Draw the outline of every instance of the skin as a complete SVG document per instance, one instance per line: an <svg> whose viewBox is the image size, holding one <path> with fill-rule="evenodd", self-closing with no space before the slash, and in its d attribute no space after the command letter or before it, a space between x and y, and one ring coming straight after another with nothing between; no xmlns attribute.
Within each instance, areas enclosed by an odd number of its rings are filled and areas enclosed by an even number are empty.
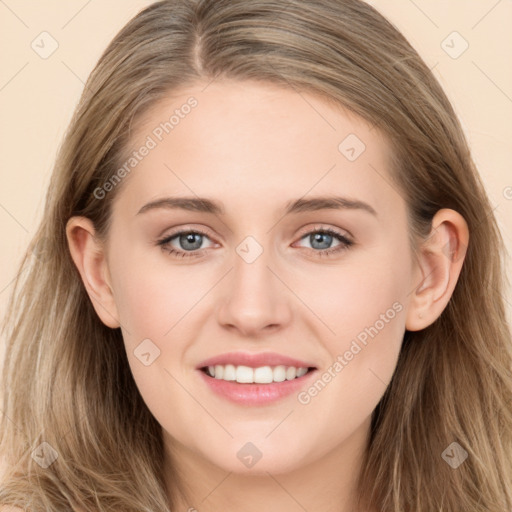
<svg viewBox="0 0 512 512"><path fill-rule="evenodd" d="M193 95L199 103L124 179L113 204L111 229L105 242L93 238L95 228L87 218L75 217L68 221L67 232L70 250L98 316L110 328L121 326L132 374L147 405L163 428L168 463L178 468L187 487L177 510L314 511L352 512L355 480L368 438L371 415L392 377L405 329L420 330L431 324L443 311L452 294L462 266L469 235L465 220L454 210L441 209L433 219L433 229L416 256L409 245L406 204L389 177L389 145L380 132L361 119L312 95L268 84L217 80L206 87L204 82L176 92L144 114L132 136L131 150L139 148L155 128ZM208 357L235 350L249 352L272 351L313 362L321 375L350 348L353 339L398 303L400 309L308 404L299 403L296 393L268 406L239 406L213 394L199 377L195 366ZM334 194L368 203L377 214L361 209L325 209L283 215L287 201ZM168 196L197 196L223 202L224 215L163 208L137 213L146 203ZM163 250L156 241L182 228L206 230L197 257L178 258ZM319 256L320 251L343 244L334 237L323 246L307 235L330 228L354 242L331 256ZM355 134L367 147L357 159L350 162L338 148L348 134ZM235 250L250 234L264 251L253 263L247 263ZM148 337L161 352L149 366L143 365L133 352ZM249 441L263 454L251 469L242 464L236 453ZM194 251L176 237L171 245L182 252ZM448 242L456 257L447 257ZM171 486L171 471L165 476Z"/></svg>

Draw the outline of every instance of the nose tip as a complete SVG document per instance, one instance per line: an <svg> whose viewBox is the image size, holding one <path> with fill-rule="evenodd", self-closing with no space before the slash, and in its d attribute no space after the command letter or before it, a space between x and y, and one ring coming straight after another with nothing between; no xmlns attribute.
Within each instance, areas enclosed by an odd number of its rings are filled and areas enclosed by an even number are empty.
<svg viewBox="0 0 512 512"><path fill-rule="evenodd" d="M257 247L252 240L246 240L245 245L240 246L248 251L236 258L233 271L227 279L225 290L225 299L219 308L218 315L219 322L226 327L238 329L245 336L254 335L261 331L275 330L289 322L291 317L289 306L283 285L275 277L267 264L267 259L262 250L256 258Z"/></svg>

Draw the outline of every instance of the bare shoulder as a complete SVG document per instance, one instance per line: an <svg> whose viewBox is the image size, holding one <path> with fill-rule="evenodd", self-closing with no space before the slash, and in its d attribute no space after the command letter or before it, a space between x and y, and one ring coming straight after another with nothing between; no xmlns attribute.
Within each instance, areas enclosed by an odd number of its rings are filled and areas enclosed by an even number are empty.
<svg viewBox="0 0 512 512"><path fill-rule="evenodd" d="M0 505L0 512L24 512L23 509L9 505Z"/></svg>

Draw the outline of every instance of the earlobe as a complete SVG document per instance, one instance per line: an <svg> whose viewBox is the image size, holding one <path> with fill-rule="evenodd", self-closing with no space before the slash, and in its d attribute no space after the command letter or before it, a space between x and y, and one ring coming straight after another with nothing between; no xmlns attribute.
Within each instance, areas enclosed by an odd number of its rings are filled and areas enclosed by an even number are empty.
<svg viewBox="0 0 512 512"><path fill-rule="evenodd" d="M419 249L417 269L418 271L419 281L412 293L412 297L407 313L406 330L415 331L423 329L434 322L441 314L447 305L453 293L460 274L466 253L469 239L469 231L465 219L456 211L449 209L440 209L432 219L432 230Z"/></svg>
<svg viewBox="0 0 512 512"><path fill-rule="evenodd" d="M71 256L80 274L82 281L91 300L93 307L103 323L109 327L116 328L120 326L118 314L113 295L104 248L95 235L95 229L91 220L85 217L71 217L68 222L66 228L66 235Z"/></svg>

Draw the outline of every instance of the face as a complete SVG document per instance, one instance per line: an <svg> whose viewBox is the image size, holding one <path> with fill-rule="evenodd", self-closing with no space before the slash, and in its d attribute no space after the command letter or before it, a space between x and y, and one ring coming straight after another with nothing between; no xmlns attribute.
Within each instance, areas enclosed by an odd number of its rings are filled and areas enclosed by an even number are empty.
<svg viewBox="0 0 512 512"><path fill-rule="evenodd" d="M125 168L113 208L107 248L108 274L132 372L143 399L163 429L168 448L185 449L207 462L232 472L287 472L347 448L356 436L365 437L371 416L394 372L404 332L409 295L416 283L404 201L391 184L388 144L382 135L363 120L312 95L261 83L217 81L180 90L145 113L132 137L129 150L138 152Z"/></svg>

